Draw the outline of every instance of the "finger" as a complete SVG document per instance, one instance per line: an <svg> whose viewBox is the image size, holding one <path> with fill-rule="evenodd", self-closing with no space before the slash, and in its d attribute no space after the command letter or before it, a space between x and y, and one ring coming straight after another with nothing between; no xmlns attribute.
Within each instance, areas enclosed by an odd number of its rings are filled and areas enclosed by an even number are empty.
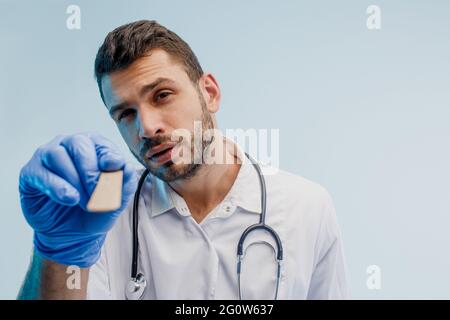
<svg viewBox="0 0 450 320"><path fill-rule="evenodd" d="M49 170L57 175L62 178L73 186L79 193L81 197L81 202L87 202L88 195L80 179L79 173L76 168L69 154L65 148L61 145L54 145L56 146L46 147L41 153L41 159L44 166Z"/></svg>
<svg viewBox="0 0 450 320"><path fill-rule="evenodd" d="M41 162L36 159L32 159L26 166L22 168L19 178L19 190L21 194L21 198L35 196L41 194L45 194L52 200L60 204L67 206L73 206L77 205L80 199L80 195L76 189L69 183L43 166Z"/></svg>
<svg viewBox="0 0 450 320"><path fill-rule="evenodd" d="M94 142L97 154L98 164L101 171L114 171L122 169L125 165L125 159L121 154L117 146L111 141L97 133L88 133L89 138Z"/></svg>
<svg viewBox="0 0 450 320"><path fill-rule="evenodd" d="M82 185L88 197L92 194L100 175L95 144L87 135L78 134L67 137L61 141L61 145L65 148L73 163L77 172Z"/></svg>
<svg viewBox="0 0 450 320"><path fill-rule="evenodd" d="M37 153L44 149L48 147L56 146L60 145L60 143L66 136L61 134L56 136L46 144L45 145L40 147L37 151Z"/></svg>

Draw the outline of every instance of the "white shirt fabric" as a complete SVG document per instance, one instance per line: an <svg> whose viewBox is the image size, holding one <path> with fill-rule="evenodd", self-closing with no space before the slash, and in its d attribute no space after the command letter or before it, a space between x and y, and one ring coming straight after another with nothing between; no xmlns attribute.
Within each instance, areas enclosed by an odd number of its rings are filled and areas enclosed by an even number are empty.
<svg viewBox="0 0 450 320"><path fill-rule="evenodd" d="M238 145L238 152L243 162L233 186L222 202L199 224L193 218L185 201L168 184L154 176L149 175L142 189L139 207L139 262L138 271L145 275L147 285L143 299L238 299L237 246L240 236L247 227L259 221L261 210L261 195L258 174ZM284 251L278 295L278 299L348 299L349 295L342 241L333 204L329 193L321 186L302 177L280 170L275 174L265 175L267 194L266 224L276 231L281 239ZM88 284L88 299L125 299L125 288L130 278L132 255L132 202L108 233L99 261L91 267ZM244 244L247 249L242 266L241 285L242 299L274 299L276 285L276 263L273 248L260 242L267 241L276 249L276 244L266 231L258 230L250 234Z"/></svg>

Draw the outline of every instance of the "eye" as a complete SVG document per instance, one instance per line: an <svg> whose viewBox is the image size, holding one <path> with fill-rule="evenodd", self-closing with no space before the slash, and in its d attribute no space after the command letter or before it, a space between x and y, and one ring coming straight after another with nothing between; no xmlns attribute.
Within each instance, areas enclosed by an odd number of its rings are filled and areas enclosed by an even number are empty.
<svg viewBox="0 0 450 320"><path fill-rule="evenodd" d="M120 121L125 118L135 113L135 110L131 109L127 109L123 111L119 114L118 119L118 121Z"/></svg>
<svg viewBox="0 0 450 320"><path fill-rule="evenodd" d="M169 91L162 91L158 93L155 96L155 100L157 101L161 101L167 99L167 97L171 95L172 93Z"/></svg>

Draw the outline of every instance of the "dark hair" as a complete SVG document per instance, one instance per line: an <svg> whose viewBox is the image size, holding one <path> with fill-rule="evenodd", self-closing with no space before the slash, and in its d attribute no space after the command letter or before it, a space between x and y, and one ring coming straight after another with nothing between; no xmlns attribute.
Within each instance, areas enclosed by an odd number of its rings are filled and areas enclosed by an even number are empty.
<svg viewBox="0 0 450 320"><path fill-rule="evenodd" d="M203 74L203 71L195 55L187 43L176 34L153 20L141 20L120 26L109 33L98 50L95 61L95 74L102 99L104 100L101 84L102 76L118 70L124 69L130 65L136 60L146 54L151 50L157 48L165 50L171 57L183 64L189 77L193 84L197 86L198 81Z"/></svg>

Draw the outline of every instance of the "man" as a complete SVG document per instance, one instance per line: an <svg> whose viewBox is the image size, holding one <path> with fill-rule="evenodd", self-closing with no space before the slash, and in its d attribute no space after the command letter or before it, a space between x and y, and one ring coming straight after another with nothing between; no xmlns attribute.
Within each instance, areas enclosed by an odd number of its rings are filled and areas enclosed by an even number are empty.
<svg viewBox="0 0 450 320"><path fill-rule="evenodd" d="M206 131L217 128L215 114L219 109L221 94L217 81L211 73L205 73L188 45L175 34L154 21L138 21L120 27L108 34L96 57L95 72L103 102L132 153L151 173L144 182L139 203L138 269L145 277L147 285L141 296L145 299L272 299L276 296L280 299L342 299L348 297L348 292L342 243L331 198L324 188L303 178L281 171L265 176L267 191L267 211L266 222L280 237L284 251L279 280L277 282L276 243L265 230L254 232L244 243L245 251L239 280L237 274L236 246L241 235L247 227L258 222L262 209L260 184L257 172L239 146L217 133L201 138L200 149L205 161L215 155L230 155L234 161L224 163L189 161L175 161L189 155L198 156L195 146L196 122ZM34 230L34 255L19 298L67 299L124 299L130 277L132 256L132 197L137 185L133 169L126 163L113 144L98 134L88 133L68 136L59 136L46 145L38 149L21 171L19 187L22 207L25 217ZM122 206L116 211L105 213L88 212L86 205L97 183L100 171L123 170ZM79 289L67 285L67 267L72 265L81 267ZM175 133L181 131L191 133L190 138L174 139Z"/></svg>

